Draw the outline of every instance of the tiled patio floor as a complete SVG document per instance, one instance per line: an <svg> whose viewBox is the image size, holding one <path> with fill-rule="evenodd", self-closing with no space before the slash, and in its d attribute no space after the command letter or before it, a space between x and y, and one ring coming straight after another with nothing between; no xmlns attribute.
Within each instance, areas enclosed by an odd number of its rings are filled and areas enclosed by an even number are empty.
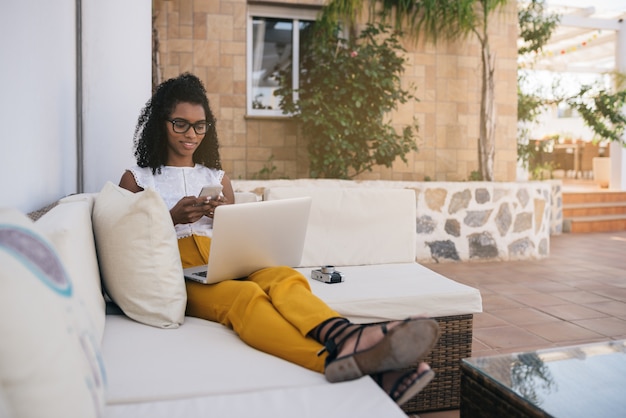
<svg viewBox="0 0 626 418"><path fill-rule="evenodd" d="M484 312L474 316L472 356L481 356L587 343L612 339L626 339L626 232L612 233L565 234L551 237L550 256L542 260L499 262L478 262L429 264L425 265L447 277L479 289L482 295ZM420 418L455 418L459 416L459 411L421 413Z"/></svg>

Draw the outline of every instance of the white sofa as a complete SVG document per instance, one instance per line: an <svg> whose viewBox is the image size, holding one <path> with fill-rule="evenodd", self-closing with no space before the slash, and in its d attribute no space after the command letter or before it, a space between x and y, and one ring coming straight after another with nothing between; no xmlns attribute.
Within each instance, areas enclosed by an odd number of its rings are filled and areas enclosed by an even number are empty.
<svg viewBox="0 0 626 418"><path fill-rule="evenodd" d="M326 284L311 280L312 291L341 313L358 322L406 318L410 315L425 314L439 319L443 335L428 360L437 374L435 381L404 410L396 406L370 378L335 384L328 383L324 376L256 350L244 344L233 332L218 324L190 317L177 317L185 312L157 312L166 316L153 325L132 310L147 312L154 306L166 309L181 303L158 299L165 293L163 286L152 307L123 305L124 312L105 302L100 280L114 288L110 273L130 260L143 257L131 249L140 233L125 234L121 227L135 209L128 204L128 211L103 223L104 210L118 210L126 202L112 200L110 208L99 202L104 192L71 196L40 213L31 214L34 223L14 210L0 209L0 304L2 341L0 345L0 416L172 418L217 417L405 417L408 411L458 407L458 361L471 353L471 317L482 309L480 293L475 289L456 283L414 262L415 246L415 198L411 190L277 188L265 190L265 199L287 198L305 194L312 196L313 200L301 270L309 278L311 269L323 264L333 264L345 274L345 283ZM3 251L12 246L12 241L2 241L2 227L26 231L51 248L52 257L59 258L72 284L72 300L64 300L59 317L71 325L57 319L55 301L37 304L32 288L26 297L23 290L12 287L16 277L27 277L35 271L13 251ZM124 286L141 283L127 292L141 295L160 281L157 274L146 278L115 277ZM68 364L58 362L46 349L57 340L81 353ZM165 216L130 220L132 226L150 235L170 220ZM170 265L155 235L146 257ZM9 321L25 309L17 303L33 299L36 303L28 305L34 319L23 327L20 320ZM237 201L257 200L251 193L237 193ZM59 332L48 339L41 338L41 329L53 329ZM104 235L114 236L110 249L101 241ZM6 337L17 332L29 334L24 340ZM36 290L45 298L50 286ZM31 364L38 372L21 373ZM37 346L26 353L21 345ZM64 385L54 383L73 379L73 384ZM59 370L48 370L53 362Z"/></svg>

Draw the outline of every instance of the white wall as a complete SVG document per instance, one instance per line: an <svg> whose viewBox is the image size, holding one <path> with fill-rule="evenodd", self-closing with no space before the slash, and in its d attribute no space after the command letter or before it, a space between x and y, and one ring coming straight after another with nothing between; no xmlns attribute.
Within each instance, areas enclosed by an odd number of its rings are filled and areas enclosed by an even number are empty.
<svg viewBox="0 0 626 418"><path fill-rule="evenodd" d="M610 151L611 163L611 175L609 188L613 189L620 190L626 190L626 148L612 142ZM616 48L616 67L619 72L626 73L626 24L623 19L619 19L619 25L620 29L617 31ZM626 133L622 133L622 141L626 143Z"/></svg>
<svg viewBox="0 0 626 418"><path fill-rule="evenodd" d="M3 0L0 16L0 190L0 206L12 206L26 212L37 209L61 197L77 192L76 78L76 0ZM132 154L132 136L139 111L150 95L151 71L151 2L147 0L106 0L82 0L83 17L82 28L83 45L84 191L97 192L108 179L117 184L124 169L134 162Z"/></svg>
<svg viewBox="0 0 626 418"><path fill-rule="evenodd" d="M83 72L84 94L83 98L84 138L84 192L99 192L107 180L117 184L124 170L135 163L132 153L132 139L138 115L151 94L151 65L152 5L150 0L83 0Z"/></svg>
<svg viewBox="0 0 626 418"><path fill-rule="evenodd" d="M52 2L44 0L3 0L0 18L0 206L13 206L24 211L33 210L75 191L76 182L75 87L75 0L59 0Z"/></svg>
<svg viewBox="0 0 626 418"><path fill-rule="evenodd" d="M580 116L558 118L558 110L556 106L550 106L548 109L540 114L537 119L537 123L532 125L531 136L532 139L539 139L557 134L562 138L569 138L575 140L581 139L585 141L591 141L595 135L592 129L588 127Z"/></svg>

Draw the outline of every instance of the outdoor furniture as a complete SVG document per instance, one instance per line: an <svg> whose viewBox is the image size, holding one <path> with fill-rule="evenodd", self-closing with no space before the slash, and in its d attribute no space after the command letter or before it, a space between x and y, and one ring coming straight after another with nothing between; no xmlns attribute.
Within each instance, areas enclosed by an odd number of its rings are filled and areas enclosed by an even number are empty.
<svg viewBox="0 0 626 418"><path fill-rule="evenodd" d="M421 393L407 402L402 408L406 413L444 409L451 409L458 408L460 400L461 372L458 366L462 359L471 355L473 315L453 315L455 316L439 317L435 318L440 326L441 336L436 346L424 360L437 372L436 377Z"/></svg>
<svg viewBox="0 0 626 418"><path fill-rule="evenodd" d="M606 418L626 416L626 398L623 391L626 386L626 340L622 340L522 353L464 359L461 364L462 373L460 417L568 417L601 417Z"/></svg>
<svg viewBox="0 0 626 418"><path fill-rule="evenodd" d="M37 317L50 318L50 312L63 312L65 321L83 320L99 367L94 369L106 374L106 386L98 374L99 386L81 378L80 357L67 368L62 361L48 362L60 374L74 377L81 392L59 399L89 405L97 414L55 414L59 416L105 416L109 418L200 417L213 416L238 418L252 415L290 418L304 414L313 417L400 417L430 409L457 409L460 402L460 360L471 355L473 314L483 311L480 291L446 278L415 262L416 244L416 193L410 189L265 188L264 199L289 198L291 193L308 193L313 199L302 262L297 268L309 279L311 270L326 264L336 265L346 278L344 283L330 285L310 279L311 290L334 310L356 322L374 322L404 318L425 313L439 321L442 337L426 359L437 375L423 394L416 395L401 409L369 377L332 385L323 375L248 346L229 329L211 321L186 316L177 326L152 324L153 315L139 321L120 305L105 304L100 272L112 266L125 268L114 277L123 277L122 285L142 283L126 290L144 304L170 292L152 292L153 286L179 285L183 274L160 271L153 275L136 269L146 264L133 262L145 256L151 257L148 266L171 267L169 256L178 258L176 239L167 209L151 200L150 193L132 194L108 183L102 192L72 195L30 215L34 222L14 208L3 213L3 224L27 230L56 250L63 269L71 276L77 308L70 310L50 303L38 305ZM130 256L104 257L105 252L96 250L96 243L116 238L116 248L127 239L129 226L116 215L120 211L135 215L133 228L152 231L148 238L163 232L170 236L153 242L137 241ZM3 268L13 268L5 277L29 277L30 271L6 252ZM258 200L256 194L237 191L235 204ZM38 341L44 337L35 324L20 331ZM51 321L64 337L73 322ZM151 306L182 306L187 300L180 298ZM9 297L19 302L26 290L19 289ZM37 289L45 296L54 292L42 283ZM29 351L15 338L17 354ZM55 379L40 379L35 382L48 391L47 382ZM25 410L34 403L14 402ZM0 390L0 412L5 396ZM37 283L41 281L17 280L21 283ZM34 350L44 357L50 353ZM48 339L40 347L50 347ZM42 402L32 406L42 409ZM60 305L65 299L55 298Z"/></svg>
<svg viewBox="0 0 626 418"><path fill-rule="evenodd" d="M566 143L560 144L558 143L554 145L554 158L555 168L562 169L567 172L572 171L574 178L578 178L580 167L581 143Z"/></svg>
<svg viewBox="0 0 626 418"><path fill-rule="evenodd" d="M582 154L580 160L580 168L581 174L583 178L588 178L593 177L593 159L600 156L600 148L597 143L589 142L585 142L582 149Z"/></svg>

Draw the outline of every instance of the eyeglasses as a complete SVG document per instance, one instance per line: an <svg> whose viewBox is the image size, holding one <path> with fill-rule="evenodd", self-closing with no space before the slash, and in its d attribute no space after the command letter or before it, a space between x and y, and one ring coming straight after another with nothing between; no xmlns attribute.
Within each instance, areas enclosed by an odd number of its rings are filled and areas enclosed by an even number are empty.
<svg viewBox="0 0 626 418"><path fill-rule="evenodd" d="M173 131L181 134L185 133L192 127L197 135L203 135L207 132L208 128L211 124L205 121L201 121L193 124L183 119L174 119L172 120L168 120L168 122L172 123Z"/></svg>

